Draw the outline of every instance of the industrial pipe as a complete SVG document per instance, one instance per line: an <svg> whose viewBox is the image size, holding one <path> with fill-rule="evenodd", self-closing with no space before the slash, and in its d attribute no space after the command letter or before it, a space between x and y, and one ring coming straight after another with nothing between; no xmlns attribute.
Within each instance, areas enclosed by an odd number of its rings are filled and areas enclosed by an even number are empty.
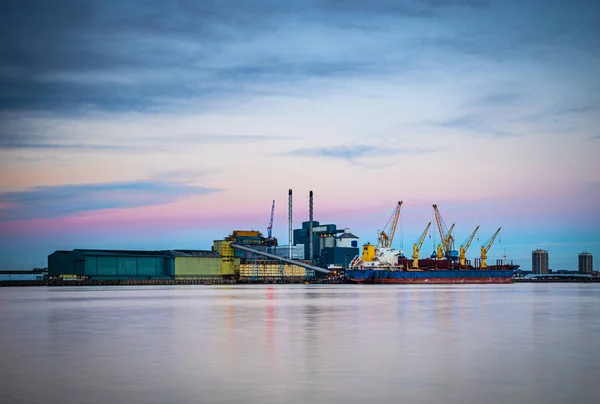
<svg viewBox="0 0 600 404"><path fill-rule="evenodd" d="M314 258L313 249L313 191L310 191L309 196L309 235L308 233L309 241L309 257L308 257L310 260L312 264L313 262L313 256Z"/></svg>
<svg viewBox="0 0 600 404"><path fill-rule="evenodd" d="M292 194L292 189L289 189L288 194L288 210L289 232L289 243L288 247L289 253L288 255L289 259L292 259L293 234L293 222L292 217L293 213Z"/></svg>

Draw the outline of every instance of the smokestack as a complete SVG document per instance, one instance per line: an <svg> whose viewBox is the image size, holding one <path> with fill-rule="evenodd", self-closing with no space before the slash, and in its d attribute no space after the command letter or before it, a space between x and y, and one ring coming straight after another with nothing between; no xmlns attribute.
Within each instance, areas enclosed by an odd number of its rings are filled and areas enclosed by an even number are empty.
<svg viewBox="0 0 600 404"><path fill-rule="evenodd" d="M293 222L292 218L293 214L292 195L292 189L289 189L288 194L288 209L289 231L289 259L292 259L292 255L293 235Z"/></svg>
<svg viewBox="0 0 600 404"><path fill-rule="evenodd" d="M313 258L313 191L310 191L309 196L309 250L309 259L312 264Z"/></svg>

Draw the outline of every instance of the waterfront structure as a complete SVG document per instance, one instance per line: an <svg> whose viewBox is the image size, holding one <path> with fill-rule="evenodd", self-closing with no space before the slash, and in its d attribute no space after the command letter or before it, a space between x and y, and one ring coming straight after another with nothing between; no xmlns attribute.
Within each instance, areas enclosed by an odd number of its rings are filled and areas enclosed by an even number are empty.
<svg viewBox="0 0 600 404"><path fill-rule="evenodd" d="M171 250L167 252L167 256L174 258L174 279L193 279L200 278L204 279L213 278L218 278L229 275L234 276L233 267L227 268L227 271L223 266L223 261L221 255L215 251L193 250Z"/></svg>
<svg viewBox="0 0 600 404"><path fill-rule="evenodd" d="M46 269L36 269L32 270L0 270L0 282L5 281L42 281L46 277L48 273Z"/></svg>
<svg viewBox="0 0 600 404"><path fill-rule="evenodd" d="M581 252L578 257L578 264L579 274L592 274L593 270L593 257L591 253L587 252Z"/></svg>
<svg viewBox="0 0 600 404"><path fill-rule="evenodd" d="M290 247L288 245L270 246L250 246L255 250L263 252L267 252L283 258L304 260L305 256L305 246L301 244L297 244ZM290 249L292 254L290 258L290 256Z"/></svg>
<svg viewBox="0 0 600 404"><path fill-rule="evenodd" d="M258 246L264 246L270 243L259 231L251 230L234 230L225 240L231 243L235 243L241 245L253 247ZM248 253L244 251L240 250L234 250L234 257L239 258L243 258L247 257Z"/></svg>
<svg viewBox="0 0 600 404"><path fill-rule="evenodd" d="M310 271L309 271L302 267L285 263L281 263L271 260L262 260L248 261L240 264L239 279L245 281L272 281L282 279L301 281L307 279L308 275L315 275Z"/></svg>
<svg viewBox="0 0 600 404"><path fill-rule="evenodd" d="M532 251L532 270L533 274L549 274L549 258L548 251L540 249L535 249L537 250Z"/></svg>
<svg viewBox="0 0 600 404"><path fill-rule="evenodd" d="M317 221L302 222L302 228L294 230L293 238L295 245L304 245L304 258L325 268L331 265L339 265L347 266L354 257L359 254L358 242L359 238L350 232L348 228L339 231L336 224L322 224ZM311 258L310 249L311 238L313 246L313 253ZM312 236L309 230L312 228Z"/></svg>
<svg viewBox="0 0 600 404"><path fill-rule="evenodd" d="M48 277L72 277L88 279L108 280L125 279L169 279L173 274L172 268L167 261L166 251L114 250L96 250L77 249L70 251L56 251L48 256Z"/></svg>
<svg viewBox="0 0 600 404"><path fill-rule="evenodd" d="M229 251L221 244L210 250L160 250L154 251L132 250L91 250L77 249L70 251L59 250L49 255L48 260L48 274L49 278L107 280L154 280L177 279L209 279L234 277L236 270L236 263L239 273L239 260L233 257L233 250L229 246ZM226 251L223 255L216 250Z"/></svg>

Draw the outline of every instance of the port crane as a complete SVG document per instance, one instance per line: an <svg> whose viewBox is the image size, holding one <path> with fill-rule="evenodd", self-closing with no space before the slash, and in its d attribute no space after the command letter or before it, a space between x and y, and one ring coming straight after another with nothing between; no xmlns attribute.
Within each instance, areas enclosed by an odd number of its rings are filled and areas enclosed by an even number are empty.
<svg viewBox="0 0 600 404"><path fill-rule="evenodd" d="M440 213L436 204L433 204L434 214L436 222L440 236L442 246L438 245L437 250L437 258L441 259L445 256L449 258L453 258L457 256L458 252L454 250L454 237L452 236L452 232L455 224L453 223L449 231Z"/></svg>
<svg viewBox="0 0 600 404"><path fill-rule="evenodd" d="M465 266L466 262L466 253L468 249L480 226L478 225L475 229L463 244L459 246L459 262L460 266Z"/></svg>
<svg viewBox="0 0 600 404"><path fill-rule="evenodd" d="M413 262L413 268L417 268L419 267L418 260L419 252L426 237L428 232L431 225L431 221L430 221L421 235L417 241L413 246L413 256L412 254Z"/></svg>
<svg viewBox="0 0 600 404"><path fill-rule="evenodd" d="M272 231L274 218L275 200L273 200L271 209L270 218L269 224L267 228L267 245L271 245L274 241L272 235Z"/></svg>
<svg viewBox="0 0 600 404"><path fill-rule="evenodd" d="M501 227L497 229L497 230L484 245L481 246L481 268L484 269L487 267L487 253L493 244L495 240L501 229Z"/></svg>
<svg viewBox="0 0 600 404"><path fill-rule="evenodd" d="M401 208L404 201L399 201L394 211L388 220L383 230L379 234L377 248L391 248L394 237L397 227L398 221L400 217Z"/></svg>

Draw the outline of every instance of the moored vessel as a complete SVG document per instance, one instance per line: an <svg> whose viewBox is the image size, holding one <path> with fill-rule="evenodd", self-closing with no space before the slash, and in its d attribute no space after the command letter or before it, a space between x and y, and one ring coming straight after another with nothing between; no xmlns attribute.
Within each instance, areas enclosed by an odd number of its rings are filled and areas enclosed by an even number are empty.
<svg viewBox="0 0 600 404"><path fill-rule="evenodd" d="M459 251L454 249L453 223L449 230L443 221L436 205L433 205L435 217L440 236L440 244L436 245L433 253L430 258L419 259L419 253L430 227L430 221L425 230L414 244L412 260L405 257L401 250L395 250L392 245L402 205L400 201L386 226L386 230L380 232L377 245L367 244L363 245L362 254L354 258L345 272L346 279L358 283L401 284L501 284L512 283L514 271L518 269L519 265L510 264L503 260L497 260L495 265L487 265L487 254L499 233L500 227L481 247L481 255L473 266L466 258L466 253L480 226L477 226L467 239L460 247Z"/></svg>

